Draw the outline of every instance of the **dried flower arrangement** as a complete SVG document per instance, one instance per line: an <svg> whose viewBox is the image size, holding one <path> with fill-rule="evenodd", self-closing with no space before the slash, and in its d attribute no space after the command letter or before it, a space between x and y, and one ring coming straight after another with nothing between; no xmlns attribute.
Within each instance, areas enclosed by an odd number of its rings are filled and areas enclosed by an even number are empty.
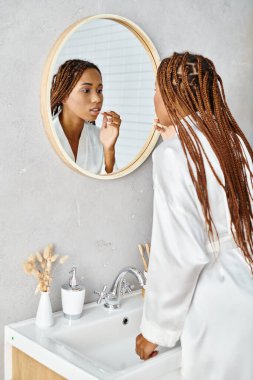
<svg viewBox="0 0 253 380"><path fill-rule="evenodd" d="M68 256L60 256L53 252L53 246L54 245L50 244L45 247L42 254L38 251L28 257L27 261L24 262L24 271L28 274L35 276L38 280L38 284L35 291L35 294L39 292L48 292L52 281L52 266L58 261L62 265L68 258Z"/></svg>

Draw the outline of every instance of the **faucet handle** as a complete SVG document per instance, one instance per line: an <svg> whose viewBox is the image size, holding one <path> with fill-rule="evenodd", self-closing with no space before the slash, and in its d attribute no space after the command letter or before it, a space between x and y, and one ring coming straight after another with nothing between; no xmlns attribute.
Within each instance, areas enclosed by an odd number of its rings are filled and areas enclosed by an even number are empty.
<svg viewBox="0 0 253 380"><path fill-rule="evenodd" d="M126 293L131 293L133 288L133 286L128 283L125 279L122 280L121 289L121 295L124 295Z"/></svg>
<svg viewBox="0 0 253 380"><path fill-rule="evenodd" d="M100 292L95 290L94 293L99 295L99 297L97 301L98 304L100 304L102 300L103 300L107 297L108 293L106 292L107 286L108 285L104 285L102 291Z"/></svg>

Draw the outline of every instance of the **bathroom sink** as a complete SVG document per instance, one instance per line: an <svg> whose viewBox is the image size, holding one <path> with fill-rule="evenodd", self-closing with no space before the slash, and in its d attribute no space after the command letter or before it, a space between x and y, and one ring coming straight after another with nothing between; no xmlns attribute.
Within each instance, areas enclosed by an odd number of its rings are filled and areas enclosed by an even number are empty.
<svg viewBox="0 0 253 380"><path fill-rule="evenodd" d="M103 321L94 321L89 318L89 312L84 317L88 323L76 326L68 326L60 331L54 332L51 336L56 342L64 345L73 351L91 360L106 371L110 372L119 371L131 367L141 362L135 352L135 338L139 332L139 323L141 316L141 311L138 307L137 309L127 311L123 310L119 311L117 310L113 311L109 314L107 310L103 310ZM102 311L100 306L99 311Z"/></svg>
<svg viewBox="0 0 253 380"><path fill-rule="evenodd" d="M65 326L60 329L55 329L50 336L52 340L86 359L92 361L102 374L109 374L113 375L105 378L119 378L119 375L125 374L129 371L133 371L133 367L140 367L138 373L142 368L144 379L157 379L157 377L148 376L150 368L146 368L143 362L138 356L135 351L135 338L140 332L139 328L141 320L142 310L142 299L140 293L128 296L122 300L122 308L115 310L108 310L101 305L97 305L85 310L82 319L84 323L77 322L71 323L71 326ZM165 348L159 347L160 356L151 360L153 369L156 367L155 374L160 370L161 361L167 364L167 370L174 370L179 364L167 359L171 356L179 357L175 354L181 352L178 346L171 350ZM114 376L118 371L118 377Z"/></svg>
<svg viewBox="0 0 253 380"><path fill-rule="evenodd" d="M140 290L123 297L121 308L114 310L106 309L102 304L98 305L94 302L89 304L85 304L82 317L78 320L70 321L66 320L61 313L55 313L54 319L56 323L51 328L44 330L39 329L33 324L25 324L16 329L20 334L24 334L30 339L34 340L49 351L54 353L54 364L51 368L70 380L87 379L113 380L118 379L141 380L139 379L151 380L170 379L168 375L180 367L181 355L181 350L179 345L171 349L158 347L159 354L155 357L146 361L141 361L135 351L135 338L140 332L139 328L141 319L143 302ZM77 368L81 375L69 376L63 370L63 361ZM58 357L62 362L58 372L55 367Z"/></svg>

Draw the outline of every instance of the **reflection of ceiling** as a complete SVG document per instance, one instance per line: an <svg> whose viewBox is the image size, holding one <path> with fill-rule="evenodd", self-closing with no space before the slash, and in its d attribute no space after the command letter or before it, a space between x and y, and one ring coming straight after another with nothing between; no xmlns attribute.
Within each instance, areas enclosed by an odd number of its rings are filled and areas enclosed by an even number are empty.
<svg viewBox="0 0 253 380"><path fill-rule="evenodd" d="M122 122L120 134L116 146L116 158L119 169L125 166L139 153L143 146L151 129L154 116L153 96L154 92L154 83L155 79L151 61L149 56L140 42L129 29L114 21L103 19L98 19L82 25L75 30L65 43L58 56L53 73L57 71L59 65L69 59L77 58L94 62L100 69L103 75L104 93L104 110L112 110L121 115ZM102 122L100 116L97 120L97 126Z"/></svg>

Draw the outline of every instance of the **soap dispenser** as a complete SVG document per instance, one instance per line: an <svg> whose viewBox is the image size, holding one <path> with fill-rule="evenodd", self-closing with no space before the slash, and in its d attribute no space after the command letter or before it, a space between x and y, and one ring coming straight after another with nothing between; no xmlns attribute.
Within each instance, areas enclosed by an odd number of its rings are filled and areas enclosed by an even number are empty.
<svg viewBox="0 0 253 380"><path fill-rule="evenodd" d="M78 284L76 276L77 271L75 266L73 266L70 272L71 276L68 283L64 284L61 289L62 305L63 312L65 318L72 320L77 319L81 317L85 296L85 289Z"/></svg>

